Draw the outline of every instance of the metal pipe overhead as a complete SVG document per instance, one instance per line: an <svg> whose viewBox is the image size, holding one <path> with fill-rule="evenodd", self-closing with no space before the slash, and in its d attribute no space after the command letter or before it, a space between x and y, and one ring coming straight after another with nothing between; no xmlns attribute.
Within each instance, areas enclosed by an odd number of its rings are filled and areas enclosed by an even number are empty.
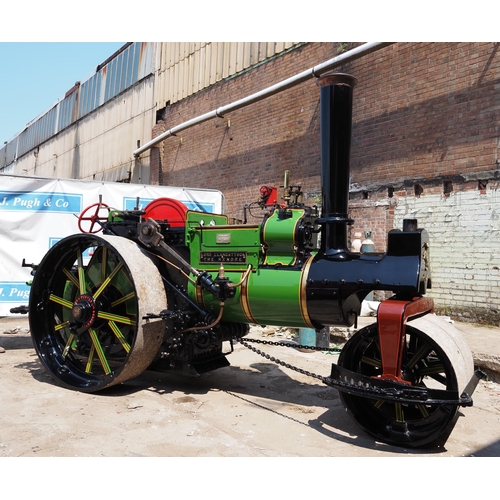
<svg viewBox="0 0 500 500"><path fill-rule="evenodd" d="M395 42L369 42L347 52L326 61L276 84L246 97L184 122L166 131L133 152L134 157L138 158L141 154L165 139L193 126L217 117L222 118L227 114L237 110L299 84L309 79L318 77L323 73L331 70L336 67L354 60L386 47Z"/></svg>

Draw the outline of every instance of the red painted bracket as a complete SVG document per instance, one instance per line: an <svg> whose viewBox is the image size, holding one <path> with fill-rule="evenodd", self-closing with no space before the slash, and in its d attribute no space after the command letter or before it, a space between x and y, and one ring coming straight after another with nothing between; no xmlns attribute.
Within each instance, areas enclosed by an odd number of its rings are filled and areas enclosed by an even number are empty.
<svg viewBox="0 0 500 500"><path fill-rule="evenodd" d="M378 327L382 366L382 376L379 378L407 384L411 383L402 379L402 358L406 332L406 323L408 319L417 316L421 316L434 312L434 306L433 299L422 297L415 297L410 300L388 299L384 301L379 305L378 312Z"/></svg>

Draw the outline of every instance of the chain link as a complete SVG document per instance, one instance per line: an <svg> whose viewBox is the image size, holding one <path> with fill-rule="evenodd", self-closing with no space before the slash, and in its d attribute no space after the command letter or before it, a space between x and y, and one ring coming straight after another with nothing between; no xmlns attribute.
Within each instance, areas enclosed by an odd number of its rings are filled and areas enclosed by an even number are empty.
<svg viewBox="0 0 500 500"><path fill-rule="evenodd" d="M340 352L342 349L337 347L333 348L324 348L313 346L306 346L281 342L276 342L257 339L245 338L244 341L241 337L238 342L257 354L281 366L302 374L319 380L325 382L327 378L294 366L264 352L250 345L249 342L267 345L271 345L283 347L287 347L297 349L305 349L317 351Z"/></svg>
<svg viewBox="0 0 500 500"><path fill-rule="evenodd" d="M269 341L260 339L247 338L245 337L244 341L255 343L267 345L272 345L276 346L292 348L297 349L302 349L319 351L336 352L340 353L342 349L338 347L330 348L313 346L305 345L294 344L294 343L280 341L280 342ZM241 339L237 339L237 340L241 342Z"/></svg>

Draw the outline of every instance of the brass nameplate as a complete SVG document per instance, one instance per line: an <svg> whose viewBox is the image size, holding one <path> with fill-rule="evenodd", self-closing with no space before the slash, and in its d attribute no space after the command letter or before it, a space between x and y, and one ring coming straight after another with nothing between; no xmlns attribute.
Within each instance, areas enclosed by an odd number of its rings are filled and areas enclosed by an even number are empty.
<svg viewBox="0 0 500 500"><path fill-rule="evenodd" d="M216 243L219 244L230 244L231 242L231 234L229 233L218 233L220 234L216 234Z"/></svg>

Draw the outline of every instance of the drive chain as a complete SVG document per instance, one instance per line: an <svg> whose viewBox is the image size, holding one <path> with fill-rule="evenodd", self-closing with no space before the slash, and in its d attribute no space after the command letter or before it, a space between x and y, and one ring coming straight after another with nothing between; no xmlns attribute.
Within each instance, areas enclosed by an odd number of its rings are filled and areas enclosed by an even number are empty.
<svg viewBox="0 0 500 500"><path fill-rule="evenodd" d="M291 370L324 382L327 378L292 365L266 353L250 345L249 342L267 345L271 345L299 349L304 349L318 351L334 352L338 353L342 350L338 347L330 348L325 348L313 346L308 346L293 344L285 342L276 342L257 339L245 338L246 339L239 338L238 342L257 354L275 363Z"/></svg>

